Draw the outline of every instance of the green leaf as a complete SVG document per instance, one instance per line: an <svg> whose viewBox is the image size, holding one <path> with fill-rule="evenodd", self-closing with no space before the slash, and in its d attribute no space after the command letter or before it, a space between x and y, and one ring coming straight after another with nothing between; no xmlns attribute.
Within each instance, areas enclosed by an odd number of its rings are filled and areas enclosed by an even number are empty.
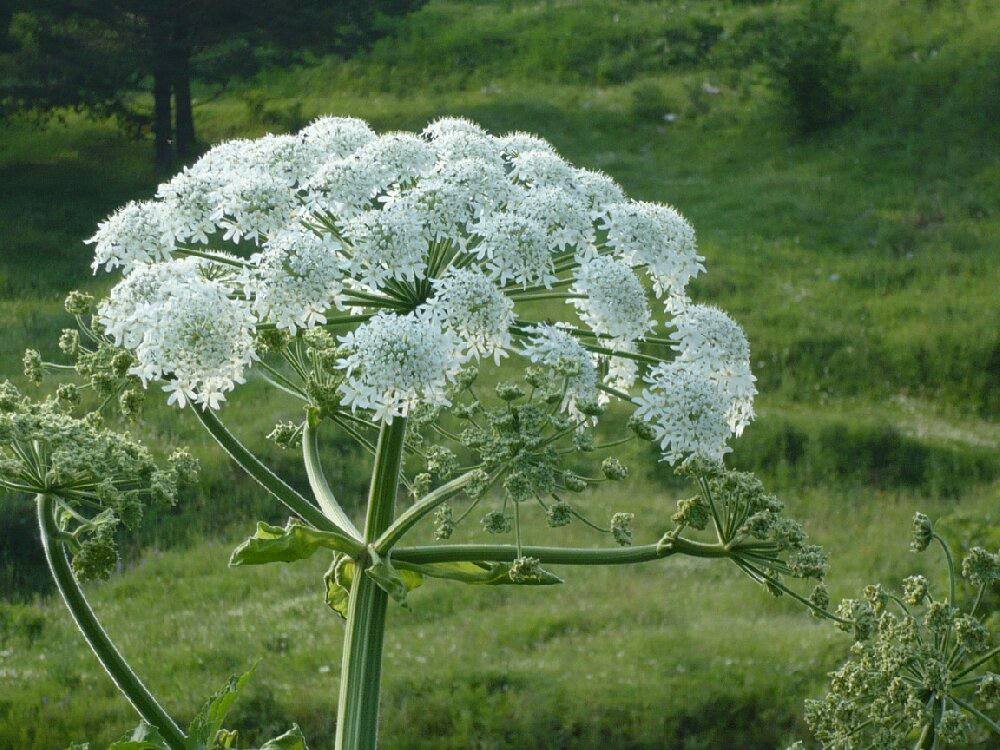
<svg viewBox="0 0 1000 750"><path fill-rule="evenodd" d="M308 558L322 547L341 552L355 552L357 547L341 535L332 532L322 531L290 519L285 527L276 526L258 522L255 534L236 548L230 559L230 566L256 565L278 562L291 562Z"/></svg>
<svg viewBox="0 0 1000 750"><path fill-rule="evenodd" d="M169 747L158 731L146 722L142 720L139 725L131 732L118 741L108 746L108 750L169 750Z"/></svg>
<svg viewBox="0 0 1000 750"><path fill-rule="evenodd" d="M246 672L240 676L232 676L224 687L215 693L204 705L192 721L188 729L187 750L212 750L217 747L216 737L222 728L223 723L241 691L250 678L257 665L253 666Z"/></svg>
<svg viewBox="0 0 1000 750"><path fill-rule="evenodd" d="M429 577L454 580L473 585L551 585L563 583L562 579L550 572L541 570L538 578L526 581L514 582L510 577L511 564L503 562L450 562L423 564L415 564L398 562L396 566L406 571L416 572Z"/></svg>
<svg viewBox="0 0 1000 750"><path fill-rule="evenodd" d="M408 592L420 586L424 580L420 572L410 570L402 571L395 568L387 557L382 557L371 551L374 560L365 572L371 579L391 597L400 604L405 606Z"/></svg>
<svg viewBox="0 0 1000 750"><path fill-rule="evenodd" d="M259 750L308 750L303 734L297 725L293 725L292 729L278 737L270 740L263 745Z"/></svg>
<svg viewBox="0 0 1000 750"><path fill-rule="evenodd" d="M375 555L375 561L365 572L388 594L395 600L405 606L406 594L422 584L423 577L420 571L410 569L417 566L408 566L404 569L395 567L385 558ZM326 586L326 601L329 607L346 620L351 586L356 570L356 562L345 554L338 554L334 559L324 578Z"/></svg>
<svg viewBox="0 0 1000 750"><path fill-rule="evenodd" d="M354 561L346 555L337 554L324 577L326 588L326 603L346 621L348 606L351 580L352 580L355 566Z"/></svg>

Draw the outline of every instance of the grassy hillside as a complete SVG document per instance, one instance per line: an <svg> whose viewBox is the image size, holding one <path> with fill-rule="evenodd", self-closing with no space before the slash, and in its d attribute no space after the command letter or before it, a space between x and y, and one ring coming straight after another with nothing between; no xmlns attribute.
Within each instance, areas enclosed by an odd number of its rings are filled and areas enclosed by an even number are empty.
<svg viewBox="0 0 1000 750"><path fill-rule="evenodd" d="M996 521L1000 468L1000 307L996 303L1000 186L996 123L1000 118L1000 15L987 3L847 2L841 13L852 29L847 48L859 66L847 122L808 139L791 134L781 100L767 83L761 42L770 27L799 12L800 2L431 2L363 59L274 72L198 107L198 123L205 141L296 128L318 113L367 117L378 129L417 128L440 114L466 114L492 130L539 131L575 164L606 170L635 197L671 202L694 221L709 270L693 293L728 309L748 331L762 391L760 418L736 444L733 464L761 472L834 556L833 595L847 595L869 579L897 580L926 562L905 552L909 516L917 508L946 517L945 526L960 545L985 542ZM555 593L484 591L430 584L413 595L413 611L391 614L384 716L386 747L778 747L800 733L800 706L847 647L846 638L782 601L774 601L726 567L671 561L634 570L574 571ZM227 676L264 657L237 722L253 737L297 720L319 748L329 747L342 625L319 604L324 560L281 569L228 571L227 553L257 518L281 515L208 444L191 417L157 407L142 430L159 446L192 443L206 465L200 493L186 505L152 520L142 532L150 550L120 577L93 588L96 608L173 710L185 717ZM66 290L107 283L91 277L83 239L114 206L154 190L148 145L126 142L109 125L71 116L47 130L13 121L0 134L0 376L16 376L21 350L30 343L54 352ZM74 632L57 601L41 598L0 608L0 747L53 748L77 739L107 740L133 719ZM0 588L15 599L43 587L30 509L21 498L0 498ZM592 507L636 510L642 541L658 533L682 491L650 453L635 481L616 494L595 494ZM250 384L226 411L242 436L260 436L295 407ZM339 496L358 498L365 478L361 458L338 442L329 446ZM268 452L287 476L299 474L293 455Z"/></svg>

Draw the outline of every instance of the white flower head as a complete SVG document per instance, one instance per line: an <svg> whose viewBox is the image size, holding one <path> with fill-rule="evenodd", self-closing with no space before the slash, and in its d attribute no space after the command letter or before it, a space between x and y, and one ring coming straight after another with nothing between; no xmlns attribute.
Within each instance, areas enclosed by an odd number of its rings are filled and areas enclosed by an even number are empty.
<svg viewBox="0 0 1000 750"><path fill-rule="evenodd" d="M685 305L672 321L676 329L671 335L678 359L703 372L705 376L716 382L728 398L727 418L734 433L739 435L755 416L753 404L756 393L755 378L751 371L749 343L742 328L723 311L712 305Z"/></svg>
<svg viewBox="0 0 1000 750"><path fill-rule="evenodd" d="M284 183L269 173L259 170L250 170L236 176L224 187L216 217L219 224L225 231L223 239L238 242L244 239L257 242L281 230L289 224L297 204L294 192Z"/></svg>
<svg viewBox="0 0 1000 750"><path fill-rule="evenodd" d="M298 133L304 142L315 145L320 153L327 159L334 158L342 158L352 154L366 144L376 138L376 134L366 122L357 118L325 116L316 119Z"/></svg>
<svg viewBox="0 0 1000 750"><path fill-rule="evenodd" d="M419 137L409 133L390 133L379 136L362 146L355 154L360 161L374 165L380 176L380 187L386 188L396 183L405 183L413 181L430 171L436 162L436 156L430 145Z"/></svg>
<svg viewBox="0 0 1000 750"><path fill-rule="evenodd" d="M423 135L433 140L443 136L455 133L464 133L481 136L485 136L486 132L480 125L468 119L460 117L442 117L430 123L422 132Z"/></svg>
<svg viewBox="0 0 1000 750"><path fill-rule="evenodd" d="M610 206L605 223L608 235L607 242L623 260L632 265L646 264L657 295L666 298L669 303L684 298L686 286L690 279L705 269L698 254L694 231L690 225L676 210L669 206L643 202L626 202Z"/></svg>
<svg viewBox="0 0 1000 750"><path fill-rule="evenodd" d="M168 260L175 249L175 238L164 204L155 201L137 202L133 201L120 208L99 225L95 234L85 242L96 245L92 267L95 274L102 266L106 272L120 266L126 271L139 264Z"/></svg>
<svg viewBox="0 0 1000 750"><path fill-rule="evenodd" d="M443 325L457 334L469 357L492 357L497 364L511 346L510 326L515 322L514 303L506 297L488 276L476 268L452 269L434 284L435 293L426 305Z"/></svg>
<svg viewBox="0 0 1000 750"><path fill-rule="evenodd" d="M303 203L311 210L331 213L335 215L351 215L369 206L377 193L383 186L383 177L377 165L352 157L343 158L337 157L322 163L311 176L304 181Z"/></svg>
<svg viewBox="0 0 1000 750"><path fill-rule="evenodd" d="M215 217L218 211L221 186L219 175L203 170L185 168L169 181L160 185L157 191L157 196L162 199L165 221L177 240L207 243L209 235L213 234L217 228Z"/></svg>
<svg viewBox="0 0 1000 750"><path fill-rule="evenodd" d="M341 306L340 295L343 289L343 271L339 242L327 234L321 235L302 227L286 230L270 238L265 242L263 251L252 258L254 264L245 287L251 297L254 313L261 322L272 322L280 329L295 331L326 323L326 312L332 308Z"/></svg>
<svg viewBox="0 0 1000 750"><path fill-rule="evenodd" d="M423 275L426 268L426 256L427 243L417 214L405 203L397 203L380 210L368 210L351 217L345 222L343 234L349 244L350 259L349 266L350 272L366 285L376 285L388 279L405 280L411 281Z"/></svg>
<svg viewBox="0 0 1000 750"><path fill-rule="evenodd" d="M512 280L524 286L541 283L549 284L554 280L551 245L545 226L535 220L508 212L499 212L487 216L475 226L474 231L481 239L473 250L484 263L486 268L502 284Z"/></svg>
<svg viewBox="0 0 1000 750"><path fill-rule="evenodd" d="M256 166L287 187L293 187L310 176L322 159L323 154L315 143L294 135L278 135L268 134L254 141Z"/></svg>
<svg viewBox="0 0 1000 750"><path fill-rule="evenodd" d="M579 311L582 320L596 333L608 336L619 342L630 342L642 338L653 326L651 311L641 282L632 269L624 262L612 257L599 255L583 261L577 270L573 291L585 297L571 300Z"/></svg>
<svg viewBox="0 0 1000 750"><path fill-rule="evenodd" d="M555 153L554 147L546 140L530 133L516 131L507 134L497 139L497 143L505 157L511 159L523 153L532 152L542 152Z"/></svg>
<svg viewBox="0 0 1000 750"><path fill-rule="evenodd" d="M454 333L445 329L434 316L411 313L404 315L382 312L339 339L347 354L336 365L345 371L345 380L339 387L344 403L354 409L370 410L373 421L391 421L395 417L404 417L419 405L445 406L449 404L447 389L463 365L460 343Z"/></svg>
<svg viewBox="0 0 1000 750"><path fill-rule="evenodd" d="M612 205L626 201L625 191L610 177L602 172L583 169L578 169L575 174L573 188L588 208L593 219L606 218Z"/></svg>
<svg viewBox="0 0 1000 750"><path fill-rule="evenodd" d="M539 324L528 330L529 337L522 349L522 354L535 363L551 370L557 377L565 379L565 396L561 407L577 419L584 418L579 408L581 402L596 402L598 398L598 374L593 355L582 345L578 339L558 325L548 324Z"/></svg>
<svg viewBox="0 0 1000 750"><path fill-rule="evenodd" d="M519 182L534 187L555 187L568 188L573 184L574 168L551 150L522 151L511 158L511 176Z"/></svg>
<svg viewBox="0 0 1000 750"><path fill-rule="evenodd" d="M657 364L646 376L648 386L638 398L636 414L652 425L666 460L674 464L693 455L718 462L731 450L726 443L733 433L727 420L727 399L721 388L699 370L681 362Z"/></svg>
<svg viewBox="0 0 1000 750"><path fill-rule="evenodd" d="M472 159L478 162L501 168L503 163L500 149L496 141L491 136L464 131L454 131L438 135L432 142L432 146L440 161L446 163L466 159Z"/></svg>
<svg viewBox="0 0 1000 750"><path fill-rule="evenodd" d="M554 250L563 250L569 247L588 248L595 235L594 225L588 207L580 197L570 190L559 187L549 187L517 191L509 209L544 226Z"/></svg>

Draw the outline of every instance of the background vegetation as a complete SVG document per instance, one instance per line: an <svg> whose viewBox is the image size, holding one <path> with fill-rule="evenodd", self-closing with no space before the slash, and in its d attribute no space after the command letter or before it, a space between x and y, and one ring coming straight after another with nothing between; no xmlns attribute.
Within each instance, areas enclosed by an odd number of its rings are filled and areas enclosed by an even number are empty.
<svg viewBox="0 0 1000 750"><path fill-rule="evenodd" d="M211 99L195 90L198 130L205 141L297 128L321 112L366 117L379 129L417 128L438 114L466 114L494 131L525 128L547 136L572 162L612 173L634 197L673 202L694 222L709 269L694 295L723 305L748 329L761 388L760 418L736 444L732 464L761 472L833 555L832 595L847 596L869 580L897 581L922 563L905 550L909 519L916 508L938 517L956 545L999 544L1000 307L997 302L1000 213L1000 15L989 1L844 1L833 18L822 3L783 2L552 2L432 0L361 56L270 70ZM669 561L636 569L566 571L567 583L555 591L482 591L431 583L413 594L411 611L393 610L386 644L385 747L779 747L803 733L799 710L847 648L847 638L715 563ZM182 719L229 674L263 658L236 722L253 739L297 721L320 749L330 746L342 624L321 605L322 560L280 568L227 570L228 552L257 518L279 519L277 509L209 444L192 417L158 408L142 430L154 446L194 445L206 466L200 491L186 504L149 520L123 574L91 589L95 605L130 658ZM22 348L41 342L54 357L65 292L82 285L97 288L82 241L101 217L129 198L150 195L156 183L147 145L121 137L111 123L69 114L47 130L15 117L0 128L0 376L17 378ZM51 749L79 739L108 740L134 720L48 590L29 503L9 496L0 505L0 747ZM684 489L645 452L631 481L592 498L593 511L633 510L643 541L661 531ZM297 408L250 384L226 411L241 436L261 436ZM362 497L366 460L331 438L328 450L341 497ZM296 459L252 438L290 476L300 475ZM567 542L587 540L586 529L559 529Z"/></svg>

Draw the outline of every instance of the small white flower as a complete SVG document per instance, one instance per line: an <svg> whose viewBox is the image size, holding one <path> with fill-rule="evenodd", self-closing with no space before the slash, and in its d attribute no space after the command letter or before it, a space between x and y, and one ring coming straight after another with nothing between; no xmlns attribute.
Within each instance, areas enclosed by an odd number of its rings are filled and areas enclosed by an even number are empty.
<svg viewBox="0 0 1000 750"><path fill-rule="evenodd" d="M612 205L623 202L627 200L624 190L610 177L601 172L582 169L578 169L575 174L573 188L588 208L592 219L606 218Z"/></svg>
<svg viewBox="0 0 1000 750"><path fill-rule="evenodd" d="M353 157L341 158L337 157L322 163L313 174L304 181L303 204L312 210L337 215L351 215L370 206L371 202L383 185L383 178L377 165Z"/></svg>
<svg viewBox="0 0 1000 750"><path fill-rule="evenodd" d="M346 157L377 137L367 122L356 118L326 116L316 119L298 133L306 143L314 144L326 159Z"/></svg>
<svg viewBox="0 0 1000 750"><path fill-rule="evenodd" d="M437 136L432 142L432 146L440 161L446 163L466 159L472 159L478 162L501 168L503 163L500 148L493 137L464 131L453 131Z"/></svg>
<svg viewBox="0 0 1000 750"><path fill-rule="evenodd" d="M323 158L323 154L315 143L293 135L279 135L267 134L254 142L255 146L255 155L257 166L278 182L290 187L297 185L311 175Z"/></svg>
<svg viewBox="0 0 1000 750"><path fill-rule="evenodd" d="M558 325L540 324L528 330L529 340L523 345L522 354L533 362L551 370L560 378L565 378L565 396L561 407L576 418L582 419L583 415L579 412L579 402L593 402L598 400L598 374L593 355L571 334L564 330Z"/></svg>
<svg viewBox="0 0 1000 750"><path fill-rule="evenodd" d="M442 117L430 123L421 133L432 140L453 133L466 133L474 135L485 136L486 132L480 125L468 119L460 117Z"/></svg>
<svg viewBox="0 0 1000 750"><path fill-rule="evenodd" d="M673 464L693 455L720 462L730 449L727 444L732 432L727 420L726 412L728 405L726 397L719 385L705 377L700 370L679 362L657 364L645 377L649 386L636 401L638 405L636 414L651 424L666 460Z"/></svg>
<svg viewBox="0 0 1000 750"><path fill-rule="evenodd" d="M469 357L492 357L497 364L511 344L510 327L515 319L513 302L500 291L491 279L477 268L451 269L446 276L434 283L435 293L426 305L445 327L455 332L460 337Z"/></svg>
<svg viewBox="0 0 1000 750"><path fill-rule="evenodd" d="M555 280L550 249L551 244L544 225L532 219L506 212L497 212L486 217L475 226L474 231L482 240L472 249L484 263L488 271L502 284L513 281L524 286L541 283L548 284Z"/></svg>
<svg viewBox="0 0 1000 750"><path fill-rule="evenodd" d="M418 216L408 205L398 203L381 210L364 211L350 218L345 222L343 234L350 246L349 266L351 274L355 276L365 285L377 285L388 279L407 280L411 281L423 275L426 268L425 254L427 245Z"/></svg>
<svg viewBox="0 0 1000 750"><path fill-rule="evenodd" d="M354 409L370 410L373 421L391 421L395 417L406 417L417 405L448 406L447 388L461 369L463 360L458 339L452 332L445 330L434 316L413 314L401 315L383 312L339 339L347 354L336 365L347 374L339 389L345 404Z"/></svg>
<svg viewBox="0 0 1000 750"><path fill-rule="evenodd" d="M595 231L588 206L572 191L558 187L543 187L538 189L517 191L508 209L545 226L553 249L564 250L568 247L587 248L594 239Z"/></svg>
<svg viewBox="0 0 1000 750"><path fill-rule="evenodd" d="M170 258L175 248L174 232L163 204L156 201L130 202L100 223L96 232L86 243L96 245L92 269L96 273L102 266L107 272L121 265L126 272L135 265L166 260Z"/></svg>
<svg viewBox="0 0 1000 750"><path fill-rule="evenodd" d="M666 298L669 307L684 299L687 282L704 269L702 257L698 255L694 231L685 219L673 208L665 205L641 202L626 202L610 206L605 224L608 235L607 242L621 258L631 265L646 265L657 295Z"/></svg>
<svg viewBox="0 0 1000 750"><path fill-rule="evenodd" d="M325 312L333 307L340 307L340 294L343 288L343 274L339 242L328 235L321 235L303 228L286 230L268 239L262 252L252 257L254 264L247 283L247 291L252 297L253 310L260 321L273 322L278 329L286 329L292 332L326 323Z"/></svg>
<svg viewBox="0 0 1000 750"><path fill-rule="evenodd" d="M573 292L586 296L571 300L579 311L582 320L596 333L609 336L618 342L630 342L639 339L647 333L653 325L651 313L642 284L632 269L623 261L607 256L595 256L582 262L577 270Z"/></svg>

